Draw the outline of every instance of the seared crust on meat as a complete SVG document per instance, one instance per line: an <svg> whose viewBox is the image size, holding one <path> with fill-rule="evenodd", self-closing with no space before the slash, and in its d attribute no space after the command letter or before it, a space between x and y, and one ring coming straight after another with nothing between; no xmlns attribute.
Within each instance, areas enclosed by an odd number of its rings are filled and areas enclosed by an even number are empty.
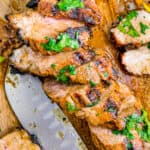
<svg viewBox="0 0 150 150"><path fill-rule="evenodd" d="M150 50L147 46L143 46L143 47L138 48L140 49L135 49L125 52L122 57L122 63L125 67L126 70L130 73L136 75L150 75Z"/></svg>
<svg viewBox="0 0 150 150"><path fill-rule="evenodd" d="M126 23L126 27L125 25L121 27L123 29L119 29L119 26L124 23L125 19L122 20L117 27L111 29L111 33L114 40L118 47L119 46L123 46L130 45L135 46L137 47L149 42L150 40L150 14L147 12L143 10L136 11L137 13L137 18L136 16L131 19L130 21L133 27L132 26L132 30L130 25ZM140 25L141 23L147 26L147 28L142 31L144 29L141 29ZM130 32L131 33L124 33L126 29L127 28L130 28ZM129 29L127 29L128 31ZM132 33L132 37L131 35ZM138 33L135 33L136 32Z"/></svg>
<svg viewBox="0 0 150 150"><path fill-rule="evenodd" d="M58 75L60 69L61 69L66 66L70 65L74 65L76 67L88 62L95 56L94 52L90 50L85 50L81 48L75 51L65 52L63 52L59 54L51 56L47 56L43 55L39 52L37 52L33 51L30 47L24 46L20 48L15 50L14 50L13 54L10 58L10 61L13 66L24 72L30 72L36 75L44 77L45 76L53 76ZM54 64L54 68L53 66Z"/></svg>
<svg viewBox="0 0 150 150"><path fill-rule="evenodd" d="M56 102L61 106L63 110L68 111L68 113L75 113L77 117L81 118L82 119L86 119L89 123L90 124L96 126L100 125L104 125L108 127L109 128L113 129L117 128L121 130L125 127L125 118L133 113L136 113L141 110L141 106L137 99L134 96L127 86L121 83L117 83L113 81L111 81L108 83L101 83L94 87L92 87L88 85L70 85L59 84L58 82L50 80L51 79L46 79L43 85L43 88L46 93L52 100ZM67 107L67 103L68 103L72 105L77 109L74 111L70 111Z"/></svg>
<svg viewBox="0 0 150 150"><path fill-rule="evenodd" d="M8 19L10 23L14 28L18 30L19 37L20 37L26 42L24 43L29 43L29 44L34 50L39 51L44 54L48 54L51 55L55 53L56 52L46 51L41 45L42 43L46 43L48 41L44 38L48 37L51 38L57 38L57 36L61 33L65 32L72 36L73 37L77 31L79 35L78 38L78 39L80 43L80 46L87 43L88 40L90 35L89 28L84 25L83 23L72 20L66 19L57 19L50 17L45 17L39 14L38 12L34 11L28 11L23 13L17 14L15 14L8 16ZM65 48L64 51L73 50L70 48Z"/></svg>
<svg viewBox="0 0 150 150"><path fill-rule="evenodd" d="M95 0L83 0L84 6L86 7L82 8L79 8L67 11L67 12L60 11L57 6L58 0L40 0L39 4L38 5L38 10L42 15L52 17L52 16L56 18L69 18L74 19L85 22L85 23L95 25L95 24L99 24L101 20L101 14L95 2Z"/></svg>
<svg viewBox="0 0 150 150"><path fill-rule="evenodd" d="M1 139L0 140L0 150L7 150L5 149L10 150L41 150L41 148L37 145L33 143L32 142L28 134L23 130L17 130L5 136Z"/></svg>

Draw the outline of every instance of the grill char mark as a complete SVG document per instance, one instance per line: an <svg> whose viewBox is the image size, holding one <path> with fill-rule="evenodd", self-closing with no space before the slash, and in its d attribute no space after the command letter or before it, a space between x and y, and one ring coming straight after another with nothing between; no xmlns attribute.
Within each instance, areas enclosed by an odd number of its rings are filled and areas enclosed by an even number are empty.
<svg viewBox="0 0 150 150"><path fill-rule="evenodd" d="M31 8L36 8L38 6L39 0L31 0L27 3L26 7Z"/></svg>
<svg viewBox="0 0 150 150"><path fill-rule="evenodd" d="M105 110L110 112L114 115L112 116L117 116L117 113L118 109L116 103L110 98L109 98L106 103L105 108Z"/></svg>
<svg viewBox="0 0 150 150"><path fill-rule="evenodd" d="M90 57L86 57L80 52L76 52L74 53L74 57L75 61L76 61L81 65L90 61L92 57L93 59L95 56L95 55L94 51L90 50L88 52L89 56L92 56Z"/></svg>
<svg viewBox="0 0 150 150"><path fill-rule="evenodd" d="M87 95L89 99L91 102L95 102L100 99L100 94L99 90L98 90L95 88L91 89L89 90L91 91L88 91Z"/></svg>

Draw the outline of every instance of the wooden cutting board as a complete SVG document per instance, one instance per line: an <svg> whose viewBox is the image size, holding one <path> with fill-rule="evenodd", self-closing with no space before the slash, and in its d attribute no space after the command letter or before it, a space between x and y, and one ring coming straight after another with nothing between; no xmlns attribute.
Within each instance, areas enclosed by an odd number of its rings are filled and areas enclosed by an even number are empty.
<svg viewBox="0 0 150 150"><path fill-rule="evenodd" d="M5 75L7 68L7 59L4 63L0 63L0 137L1 137L7 133L10 132L17 127L20 127L20 125L15 115L11 109L10 105L9 104L6 96L5 93L4 83ZM17 11L17 12L22 10L24 7L25 1L27 0L1 0L0 3L0 18L4 18L5 14L9 14L8 13L13 11L13 12ZM0 35L2 35L2 30L0 30Z"/></svg>
<svg viewBox="0 0 150 150"><path fill-rule="evenodd" d="M6 73L7 67L7 62L5 62L0 64L0 137L9 132L15 128L20 126L19 123L10 107L5 94L4 83L5 71Z"/></svg>

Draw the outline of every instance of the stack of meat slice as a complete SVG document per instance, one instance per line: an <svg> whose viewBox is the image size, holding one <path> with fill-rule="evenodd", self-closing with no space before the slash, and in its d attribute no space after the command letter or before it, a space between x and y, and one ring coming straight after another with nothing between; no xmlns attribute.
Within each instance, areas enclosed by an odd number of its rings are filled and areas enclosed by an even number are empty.
<svg viewBox="0 0 150 150"><path fill-rule="evenodd" d="M88 40L91 36L90 25L94 25L100 23L100 14L94 0L87 0L79 1L83 4L77 8L72 8L64 11L59 8L61 1L53 0L40 0L38 4L32 3L34 1L30 1L27 5L31 7L37 5L37 10L28 10L27 12L11 15L7 17L9 22L14 29L18 31L18 38L23 41L25 45L15 50L10 58L10 63L15 67L24 72L28 72L43 77L47 77L44 81L43 88L47 95L61 107L66 114L76 118L76 120L81 119L87 122L94 144L99 150L104 149L108 150L112 149L122 150L127 149L129 144L138 149L145 147L143 140L139 136L136 131L132 131L135 138L131 140L121 133L126 127L126 118L135 114L139 116L142 114L142 108L140 103L126 85L119 81L115 81L116 75L114 72L114 68L109 58L105 53L97 54L96 49L88 47ZM113 134L112 130L116 130L121 134L117 135Z"/></svg>
<svg viewBox="0 0 150 150"><path fill-rule="evenodd" d="M128 51L123 54L122 57L122 63L125 67L128 72L135 75L150 75L150 43L149 45L150 39L150 13L147 12L143 10L139 10L137 11L133 11L128 13L128 14L119 24L119 25L111 30L115 43L120 47L125 47Z"/></svg>

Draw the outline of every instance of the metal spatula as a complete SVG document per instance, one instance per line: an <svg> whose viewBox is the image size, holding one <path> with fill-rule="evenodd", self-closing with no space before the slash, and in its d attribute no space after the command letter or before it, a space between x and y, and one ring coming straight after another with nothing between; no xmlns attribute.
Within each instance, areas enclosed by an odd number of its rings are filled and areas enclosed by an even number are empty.
<svg viewBox="0 0 150 150"><path fill-rule="evenodd" d="M6 76L5 81L5 87L7 96L11 106L16 115L20 121L23 127L31 134L36 135L38 139L40 144L44 150L79 150L80 148L78 144L80 139L76 132L73 128L70 123L64 123L64 122L60 120L64 120L66 122L66 118L59 108L56 104L52 104L48 98L45 94L42 89L40 80L36 77L29 75L12 74L12 72L9 66L9 70Z"/></svg>

